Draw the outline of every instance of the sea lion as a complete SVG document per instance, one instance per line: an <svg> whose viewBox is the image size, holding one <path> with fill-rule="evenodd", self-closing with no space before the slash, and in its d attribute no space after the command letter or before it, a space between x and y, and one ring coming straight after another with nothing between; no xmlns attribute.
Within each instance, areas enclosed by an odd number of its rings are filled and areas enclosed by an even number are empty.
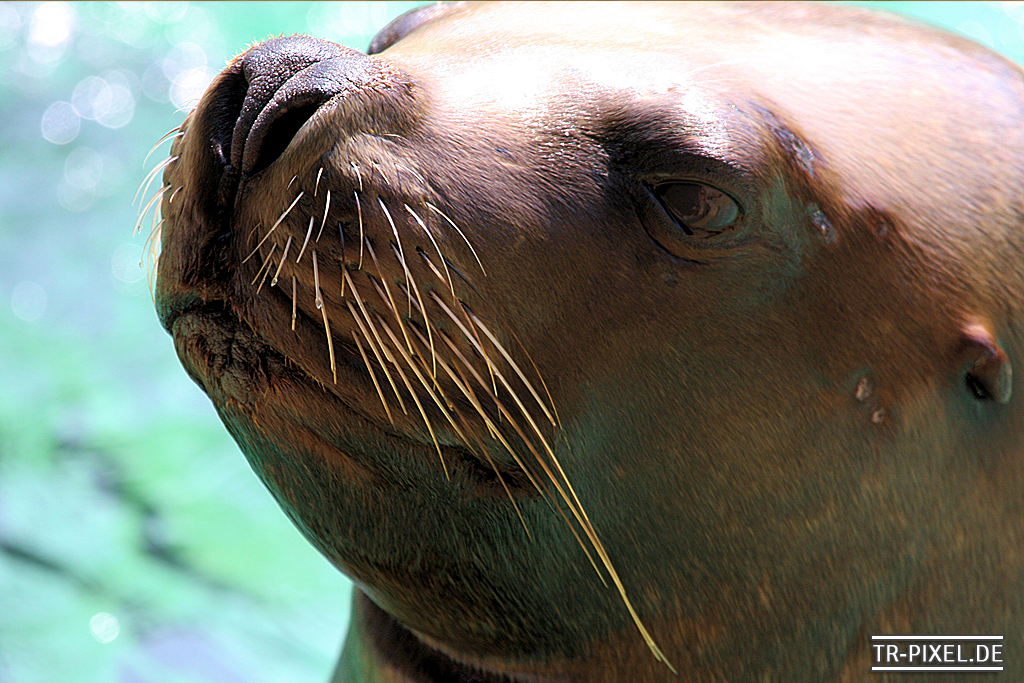
<svg viewBox="0 0 1024 683"><path fill-rule="evenodd" d="M357 585L352 626L335 674L335 681L875 681L891 675L871 672L873 634L1001 634L1009 678L1021 666L1024 410L1014 369L1024 352L1024 82L1020 67L963 38L863 9L812 5L513 5L433 6L384 28L367 54L303 35L268 40L231 61L181 126L164 171L156 307L186 370L206 392L258 475L309 540Z"/></svg>

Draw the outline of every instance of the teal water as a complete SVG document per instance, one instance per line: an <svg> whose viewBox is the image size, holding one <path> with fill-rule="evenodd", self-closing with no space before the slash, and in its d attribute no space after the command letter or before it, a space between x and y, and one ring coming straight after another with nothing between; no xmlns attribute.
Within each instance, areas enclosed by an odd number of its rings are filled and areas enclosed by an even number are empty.
<svg viewBox="0 0 1024 683"><path fill-rule="evenodd" d="M166 155L166 144L144 159L160 136L178 124L191 97L237 50L273 34L310 33L363 49L376 28L414 3L118 3L0 4L0 627L0 683L103 682L216 683L325 680L345 631L349 584L306 543L285 519L225 432L204 395L186 376L154 314L145 269L139 268L150 223L131 236L140 208L131 201L147 171ZM1024 3L911 3L870 3L964 33L1024 63Z"/></svg>

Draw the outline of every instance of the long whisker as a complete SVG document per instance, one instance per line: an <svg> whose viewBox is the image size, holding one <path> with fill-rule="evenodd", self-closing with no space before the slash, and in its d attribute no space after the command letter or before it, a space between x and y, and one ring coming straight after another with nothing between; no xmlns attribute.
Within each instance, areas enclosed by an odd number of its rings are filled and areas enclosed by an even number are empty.
<svg viewBox="0 0 1024 683"><path fill-rule="evenodd" d="M432 233L422 219L406 204L402 204L427 235L438 254L445 272L446 277L441 279L447 282L453 297L455 297L454 289L450 274L447 267L446 261Z"/></svg>
<svg viewBox="0 0 1024 683"><path fill-rule="evenodd" d="M371 341L371 334L383 352L388 353L373 324L370 316L347 269L343 269L343 277L347 279L357 305L363 316L370 331L368 332L353 308L351 302L347 302L354 318L367 340L396 395L404 414L409 414L397 388L386 368L384 360Z"/></svg>
<svg viewBox="0 0 1024 683"><path fill-rule="evenodd" d="M476 327L484 333L494 346L510 365L531 394L541 409L548 418L552 425L557 425L556 420L545 404L519 367L496 338L482 321L474 314L470 310L468 312Z"/></svg>
<svg viewBox="0 0 1024 683"><path fill-rule="evenodd" d="M405 332L405 325L401 323L401 315L398 310L387 283L386 278L370 242L366 240L366 247L377 270L380 277L380 283L383 287L384 291L382 298L389 302L393 313L395 317L399 322L408 347L411 351L411 345ZM377 281L372 281L377 287Z"/></svg>
<svg viewBox="0 0 1024 683"><path fill-rule="evenodd" d="M421 248L417 247L417 253L421 256L435 276L444 284L450 284L446 278L444 273L442 273L430 259L428 255Z"/></svg>
<svg viewBox="0 0 1024 683"><path fill-rule="evenodd" d="M377 201L385 215L391 228L397 242L398 257L406 277L406 289L409 294L409 310L411 314L412 300L409 282L411 276L407 265L399 234L390 213L380 198L378 196Z"/></svg>
<svg viewBox="0 0 1024 683"><path fill-rule="evenodd" d="M181 137L185 134L178 125L178 127L173 128L163 135L153 146L144 158L143 165L147 164L149 158L161 144L170 139Z"/></svg>
<svg viewBox="0 0 1024 683"><path fill-rule="evenodd" d="M377 379L373 367L370 363L368 358L359 339L359 335L352 334L352 337L356 344L359 353L363 361L365 366L384 408L386 414L391 424L394 424L394 420ZM354 318L356 317L355 311L351 309L351 304L349 304L350 311Z"/></svg>
<svg viewBox="0 0 1024 683"><path fill-rule="evenodd" d="M431 291L429 294L433 299L459 328L471 343L485 363L492 381L493 393L496 397L497 391L495 376L496 371L488 353L483 348L482 342L476 334L475 329L468 317L468 310L460 306L460 308L467 317L468 327L435 292Z"/></svg>
<svg viewBox="0 0 1024 683"><path fill-rule="evenodd" d="M418 302L418 307L424 318L429 340L429 347L432 359L432 365L431 376L436 378L436 357L431 328L428 321L421 293L411 274L407 269L407 274L409 278L409 282L414 290L415 296ZM407 291L410 303L410 317L411 315L411 308L413 299L412 294ZM399 258L404 258L399 252Z"/></svg>
<svg viewBox="0 0 1024 683"><path fill-rule="evenodd" d="M558 479L548 467L544 459L533 449L530 441L521 431L513 418L497 399L495 392L495 400L500 412L507 418L526 444L533 452L538 462L545 471L585 531L591 536L593 529L585 513L580 502L552 450L540 430L512 387L496 367L492 374L498 378L518 406L519 410L541 442L545 451L552 460L560 475L560 479L565 482L571 497L563 491ZM462 330L472 344L476 342L462 323L435 293L431 292L435 300L449 316ZM488 356L482 347L476 346L478 353L486 360Z"/></svg>
<svg viewBox="0 0 1024 683"><path fill-rule="evenodd" d="M441 462L446 478L451 478L432 425L415 391L407 378L400 365L396 364L395 368L410 394L426 426ZM408 355L400 342L383 319L378 316L377 321L380 326L391 339L395 349L404 357L410 368L419 379L421 384L449 420L454 426L454 422L443 405L432 391L420 374L412 360Z"/></svg>
<svg viewBox="0 0 1024 683"><path fill-rule="evenodd" d="M179 155L175 155L167 158L160 162L151 170L147 173L140 185L132 201L133 206L138 200L140 195L145 195L148 191L150 185L157 176L164 168L178 160Z"/></svg>
<svg viewBox="0 0 1024 683"><path fill-rule="evenodd" d="M525 346L514 332L510 330L509 332L521 349L533 368L537 378L540 382L543 389L548 399L548 405L552 411L555 422L560 424L560 420L553 399L544 379L532 357L529 353Z"/></svg>
<svg viewBox="0 0 1024 683"><path fill-rule="evenodd" d="M138 217L132 232L133 237L139 233L142 223L146 216L152 208L164 195L170 187L169 185L164 185L150 198L146 204L141 210Z"/></svg>
<svg viewBox="0 0 1024 683"><path fill-rule="evenodd" d="M630 615L652 653L675 673L675 670L658 646L640 619L627 594L619 576L558 459L528 412L500 373L495 369L495 374L501 379L503 384L509 391L524 417L528 422L543 446L548 457L558 473L557 478L540 456L534 451L535 457L583 529L609 575ZM506 353L476 316L470 313L474 320L491 340L501 353ZM532 452L531 442L520 431L520 436ZM519 428L510 415L506 415L515 430L519 433ZM520 373L520 378L529 389L529 384ZM559 480L564 482L568 494L563 490ZM514 363L506 355L506 360L515 368ZM533 398L538 399L535 393Z"/></svg>
<svg viewBox="0 0 1024 683"><path fill-rule="evenodd" d="M404 414L408 414L397 387L386 366L384 356L390 357L386 349L380 350L378 348L382 342L371 321L367 319L364 325L363 318L366 314L364 309L362 317L350 301L345 300L349 310L361 333L366 340L380 367L400 404ZM378 385L378 391L390 421L394 425L394 418ZM376 378L368 359L363 359L367 364L367 369L373 379L375 385L377 385ZM378 340L374 344L374 337ZM366 331L369 326L370 331Z"/></svg>
<svg viewBox="0 0 1024 683"><path fill-rule="evenodd" d="M462 230L443 212L431 203L426 203L426 206L444 218L456 231L463 239L465 241L483 274L486 275L486 272L474 248Z"/></svg>
<svg viewBox="0 0 1024 683"><path fill-rule="evenodd" d="M471 388L464 382L453 379L484 422L490 434L503 445L539 493L545 494L545 490L535 478L530 468L525 465L515 449L511 446L491 419ZM441 337L455 354L465 369L471 373L474 378L486 390L488 386L450 338L442 333ZM441 358L442 368L446 365ZM500 406L499 410L503 410L504 406Z"/></svg>
<svg viewBox="0 0 1024 683"><path fill-rule="evenodd" d="M444 360L440 358L439 362L446 373L456 385L456 386L470 402L471 405L485 421L489 423L489 419L474 393L462 379ZM517 503L502 475L487 449L481 444L480 451L497 476L516 512L526 532L528 537L532 539L532 535ZM426 343L423 334L414 328L412 329L422 343ZM528 477L532 480L532 474L524 469ZM457 417L462 417L457 413Z"/></svg>

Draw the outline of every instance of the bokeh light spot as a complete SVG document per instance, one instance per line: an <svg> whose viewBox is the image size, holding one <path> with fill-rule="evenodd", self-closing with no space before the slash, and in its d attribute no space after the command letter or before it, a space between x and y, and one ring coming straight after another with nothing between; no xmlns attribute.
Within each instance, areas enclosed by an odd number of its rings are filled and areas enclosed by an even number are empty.
<svg viewBox="0 0 1024 683"><path fill-rule="evenodd" d="M50 105L44 113L41 122L41 131L44 138L50 142L63 145L72 141L79 135L81 118L71 102L58 101Z"/></svg>
<svg viewBox="0 0 1024 683"><path fill-rule="evenodd" d="M116 639L120 633L120 626L118 620L111 614L105 612L101 612L94 615L89 621L90 632L97 641L104 644L109 643Z"/></svg>
<svg viewBox="0 0 1024 683"><path fill-rule="evenodd" d="M28 281L21 281L14 287L11 297L11 304L14 315L19 319L30 322L37 320L43 316L47 307L48 299L45 289L36 282Z"/></svg>

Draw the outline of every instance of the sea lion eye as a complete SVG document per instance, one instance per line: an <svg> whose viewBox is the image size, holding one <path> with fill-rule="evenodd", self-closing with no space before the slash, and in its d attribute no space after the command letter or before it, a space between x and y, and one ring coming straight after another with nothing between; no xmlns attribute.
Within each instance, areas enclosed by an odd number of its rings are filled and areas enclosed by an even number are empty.
<svg viewBox="0 0 1024 683"><path fill-rule="evenodd" d="M654 188L654 194L667 212L687 235L692 235L708 238L714 237L728 230L741 216L740 206L729 195L711 186L695 182L675 182L662 184Z"/></svg>

